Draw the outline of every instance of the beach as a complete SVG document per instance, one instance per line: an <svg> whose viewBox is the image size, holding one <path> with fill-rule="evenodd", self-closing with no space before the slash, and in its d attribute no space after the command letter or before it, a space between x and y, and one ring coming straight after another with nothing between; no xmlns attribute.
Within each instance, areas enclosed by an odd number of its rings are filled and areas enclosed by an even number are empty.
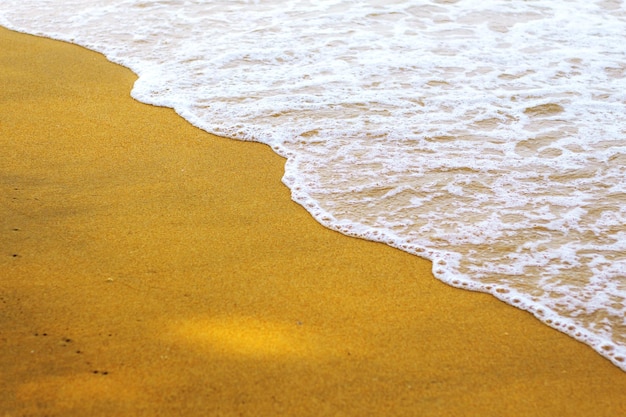
<svg viewBox="0 0 626 417"><path fill-rule="evenodd" d="M128 96L136 75L81 47L0 29L0 199L0 242L0 414L8 416L36 415L61 416L137 415L442 416L614 416L626 413L626 374L585 345L540 323L535 317L486 295L451 288L432 277L430 262L377 243L347 237L322 227L292 199L281 181L284 161L264 145L220 138L197 129L168 109L141 104Z"/></svg>

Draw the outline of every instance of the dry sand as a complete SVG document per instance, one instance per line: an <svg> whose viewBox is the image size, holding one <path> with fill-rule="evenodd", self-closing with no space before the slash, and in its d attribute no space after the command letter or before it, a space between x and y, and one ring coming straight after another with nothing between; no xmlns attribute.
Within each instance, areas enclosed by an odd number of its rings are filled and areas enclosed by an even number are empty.
<svg viewBox="0 0 626 417"><path fill-rule="evenodd" d="M528 314L486 295L453 289L432 278L429 262L376 243L349 238L323 228L289 198L289 192L280 182L284 162L264 145L238 142L212 136L189 125L170 110L141 104L128 97L135 75L97 54L72 45L0 30L0 415L7 416L253 416L617 416L626 414L626 374L584 345L545 326Z"/></svg>

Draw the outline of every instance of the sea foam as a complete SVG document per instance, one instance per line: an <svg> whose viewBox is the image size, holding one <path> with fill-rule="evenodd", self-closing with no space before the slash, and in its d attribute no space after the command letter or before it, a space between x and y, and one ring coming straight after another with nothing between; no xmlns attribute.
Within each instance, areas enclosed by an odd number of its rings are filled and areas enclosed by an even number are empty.
<svg viewBox="0 0 626 417"><path fill-rule="evenodd" d="M13 29L72 42L100 52L139 75L131 95L143 102L172 108L193 124L212 133L238 139L264 142L287 159L284 180L294 196L320 223L346 234L379 241L433 261L434 276L454 286L488 292L510 304L529 311L545 323L586 343L626 371L626 67L626 5L619 1L418 1L288 1L112 0L97 2L86 0L4 0L0 5L0 23Z"/></svg>

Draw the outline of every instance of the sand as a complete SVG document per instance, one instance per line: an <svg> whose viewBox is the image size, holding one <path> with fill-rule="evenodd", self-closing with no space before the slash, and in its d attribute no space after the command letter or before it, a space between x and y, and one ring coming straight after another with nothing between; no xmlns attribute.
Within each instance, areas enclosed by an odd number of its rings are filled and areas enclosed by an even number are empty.
<svg viewBox="0 0 626 417"><path fill-rule="evenodd" d="M171 110L141 104L128 97L135 77L130 71L76 46L0 29L0 416L402 416L614 416L626 414L626 374L584 345L544 325L530 315L486 295L454 289L434 279L429 262L376 243L347 237L323 228L292 200L281 180L284 161L264 145L218 138L191 126Z"/></svg>

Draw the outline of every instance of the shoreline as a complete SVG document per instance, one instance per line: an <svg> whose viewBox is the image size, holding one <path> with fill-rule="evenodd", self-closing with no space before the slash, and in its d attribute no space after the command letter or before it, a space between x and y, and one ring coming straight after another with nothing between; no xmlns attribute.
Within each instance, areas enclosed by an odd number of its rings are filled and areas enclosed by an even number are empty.
<svg viewBox="0 0 626 417"><path fill-rule="evenodd" d="M129 97L135 74L79 46L0 29L0 98L3 104L0 125L1 242L0 269L8 276L0 281L1 333L0 411L8 415L350 415L611 416L626 412L626 374L587 346L544 325L532 316L488 295L451 288L432 277L430 262L378 243L346 237L322 227L304 209L289 199L289 191L281 182L284 161L264 145L219 138L191 126L171 110L142 104Z"/></svg>

